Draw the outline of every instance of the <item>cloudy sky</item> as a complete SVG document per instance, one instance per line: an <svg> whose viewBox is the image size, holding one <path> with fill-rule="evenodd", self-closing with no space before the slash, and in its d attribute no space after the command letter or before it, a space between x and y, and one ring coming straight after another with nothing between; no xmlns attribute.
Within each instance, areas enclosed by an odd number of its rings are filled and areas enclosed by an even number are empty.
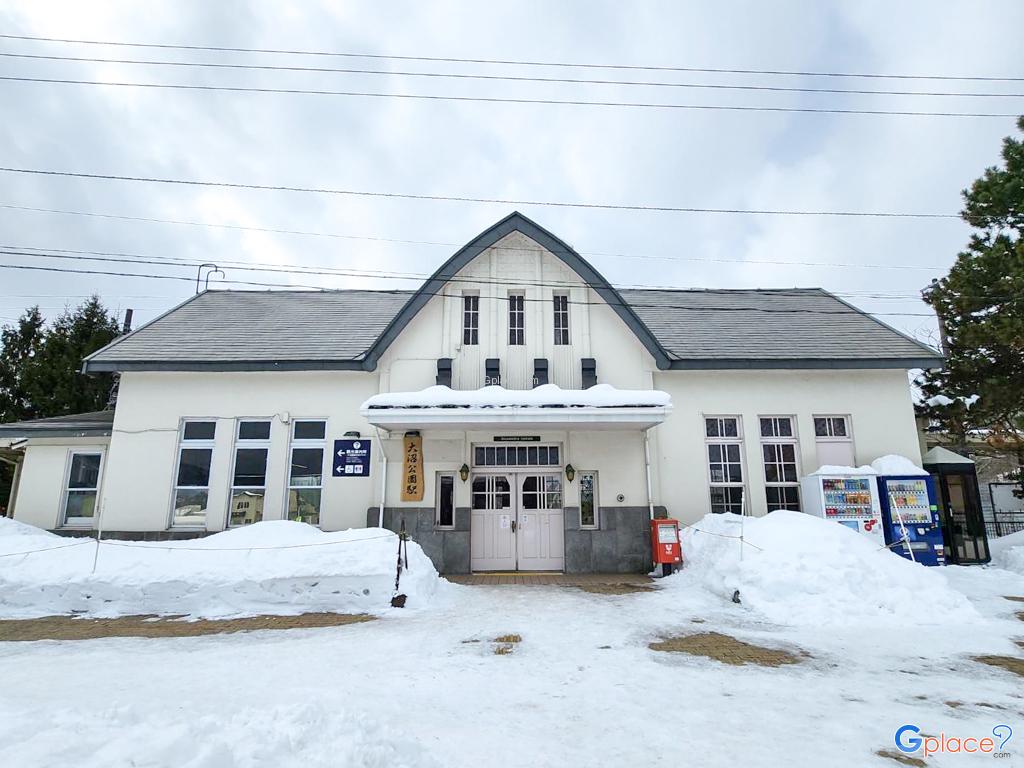
<svg viewBox="0 0 1024 768"><path fill-rule="evenodd" d="M483 198L680 207L957 213L962 189L997 159L1001 138L1015 131L1011 117L945 117L632 108L159 89L0 81L0 167ZM243 271L246 262L409 274L428 274L459 246L516 207L575 246L614 284L692 287L825 287L923 339L934 326L916 292L947 269L969 233L956 219L878 219L630 211L361 197L36 176L4 172L0 174L0 242L15 249L98 251L148 259L219 263L229 280L339 287L412 287L406 280ZM1024 29L1024 4L1018 2L568 2L204 2L93 3L0 1L0 34L127 42L433 57L733 69L992 77L1024 77L1017 30ZM388 70L388 74L220 69L0 57L2 76L512 98L749 106L1004 113L1024 112L1024 98L836 94L432 78L390 73L398 71L794 87L1001 93L1024 93L1024 82L857 78L542 67L121 47L0 39L0 52L53 56ZM137 321L148 320L194 293L191 282L0 268L0 324L37 302L48 317L95 291L113 309L135 308ZM194 267L0 255L0 263L194 277Z"/></svg>

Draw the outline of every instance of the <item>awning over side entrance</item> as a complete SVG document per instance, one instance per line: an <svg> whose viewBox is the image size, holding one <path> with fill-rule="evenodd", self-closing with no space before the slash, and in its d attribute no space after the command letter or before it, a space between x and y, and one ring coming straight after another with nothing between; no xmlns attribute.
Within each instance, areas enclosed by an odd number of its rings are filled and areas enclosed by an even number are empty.
<svg viewBox="0 0 1024 768"><path fill-rule="evenodd" d="M374 425L386 429L418 429L432 426L450 429L468 429L490 425L503 425L509 428L590 429L645 429L661 423L672 410L671 398L667 393L656 390L620 390L605 384L582 390L568 390L549 384L526 390L512 390L497 386L462 391L443 386L434 386L420 391L385 393L370 398L361 406L361 415Z"/></svg>

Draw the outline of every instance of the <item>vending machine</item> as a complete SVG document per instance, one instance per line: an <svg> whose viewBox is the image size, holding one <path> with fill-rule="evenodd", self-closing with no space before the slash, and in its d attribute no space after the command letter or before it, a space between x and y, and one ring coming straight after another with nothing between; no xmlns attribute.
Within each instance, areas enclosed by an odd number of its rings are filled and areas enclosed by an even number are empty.
<svg viewBox="0 0 1024 768"><path fill-rule="evenodd" d="M944 542L941 528L934 482L930 475L877 476L878 492L881 501L886 542L894 552L924 565L945 565Z"/></svg>
<svg viewBox="0 0 1024 768"><path fill-rule="evenodd" d="M818 471L802 478L801 484L804 512L840 523L872 539L880 548L885 546L881 512L878 495L878 488L874 474L858 474L844 475Z"/></svg>

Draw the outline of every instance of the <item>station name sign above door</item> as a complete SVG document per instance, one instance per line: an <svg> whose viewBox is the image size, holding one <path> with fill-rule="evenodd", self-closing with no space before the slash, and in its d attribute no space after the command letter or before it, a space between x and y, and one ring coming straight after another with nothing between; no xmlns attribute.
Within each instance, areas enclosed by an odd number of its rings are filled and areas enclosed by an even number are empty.
<svg viewBox="0 0 1024 768"><path fill-rule="evenodd" d="M368 477L370 473L370 440L356 439L340 439L334 441L334 451L332 467L332 476L337 477Z"/></svg>
<svg viewBox="0 0 1024 768"><path fill-rule="evenodd" d="M537 436L493 436L493 442L516 443L540 442L541 439L539 435Z"/></svg>

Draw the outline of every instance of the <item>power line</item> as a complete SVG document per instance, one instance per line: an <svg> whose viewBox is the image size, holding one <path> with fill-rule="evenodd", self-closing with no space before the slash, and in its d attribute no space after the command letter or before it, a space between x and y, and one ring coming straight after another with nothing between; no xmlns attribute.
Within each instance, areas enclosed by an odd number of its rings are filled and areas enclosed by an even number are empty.
<svg viewBox="0 0 1024 768"><path fill-rule="evenodd" d="M596 301L582 301L569 299L568 304L584 306L623 306L631 309L642 308L673 309L681 311L702 312L706 311L727 312L756 312L774 314L850 315L858 311L853 309L829 310L802 308L777 309L768 307L755 307L671 305L664 304L648 305L639 302L627 303ZM194 282L194 277L171 275L158 275L146 273L130 273L106 270L78 269L24 265L0 264L0 269L10 269L73 274L92 274L109 276ZM307 289L311 291L334 292L321 286L298 285L234 280L221 280L217 283L273 288ZM934 313L902 313L880 312L875 314L886 316L925 317L934 318ZM396 291L382 290L377 293L385 293L411 295L412 291ZM548 299L524 297L524 301L548 303ZM499 297L481 296L481 300L503 300ZM423 295L440 296L440 292L423 291ZM0 249L0 254L9 255L19 255L6 253Z"/></svg>
<svg viewBox="0 0 1024 768"><path fill-rule="evenodd" d="M7 255L76 260L153 265L196 269L206 263L187 258L118 252L36 247L0 244L0 252ZM290 265L253 262L226 261L218 259L217 265L243 271L338 277L357 277L371 279L416 281L422 282L430 278L433 274L379 270L360 270L332 267L322 267L298 264ZM604 285L583 280L511 280L495 278L453 276L448 282L466 285L513 285L521 287L566 288L583 285L589 288L600 288ZM919 292L901 294L851 291L836 294L880 299L920 299ZM614 286L618 289L631 289L673 291L702 289L672 285L623 284Z"/></svg>
<svg viewBox="0 0 1024 768"><path fill-rule="evenodd" d="M945 75L926 75L808 71L643 65L557 62L507 59L463 58L450 57L374 54L366 53L288 49L254 48L106 41L6 34L0 34L1 39L159 49L312 56L454 63L569 68L683 72L725 74L747 74L818 77L896 79L907 80L967 81L996 81L1013 82L1024 81L1024 77Z"/></svg>
<svg viewBox="0 0 1024 768"><path fill-rule="evenodd" d="M156 223L279 234L402 244L433 246L451 248L461 248L465 243L416 240L366 236L327 232L262 227L161 218L132 216L103 213L0 204L0 209L4 209L150 223ZM852 268L909 269L933 271L944 267L901 264L853 263L732 259L598 252L577 250L580 255L602 258L747 264L755 265L760 264L798 266L814 266ZM508 246L493 245L494 250L519 250Z"/></svg>
<svg viewBox="0 0 1024 768"><path fill-rule="evenodd" d="M10 76L0 76L1 81L33 83L62 84L221 92L304 95L401 99L477 103L556 105L707 111L762 112L816 114L988 118L1017 118L1017 113L922 111L870 109L752 106L582 100L451 95L438 95L335 90L165 83L86 80L75 79Z"/></svg>
<svg viewBox="0 0 1024 768"><path fill-rule="evenodd" d="M639 81L584 78L546 77L473 73L452 73L356 68L296 66L186 61L167 61L147 59L125 59L0 52L0 57L17 59L93 63L257 71L305 72L313 73L375 75L485 81L632 86L667 88L833 94L946 97L1023 98L1024 93L923 91L883 90L707 83L688 83L657 81Z"/></svg>
<svg viewBox="0 0 1024 768"><path fill-rule="evenodd" d="M106 174L5 167L0 167L0 172L45 176L140 182L174 185L307 193L378 198L440 201L587 209L640 211L655 212L814 216L938 219L960 219L959 215L950 213L920 213L898 212L744 209L589 203L506 199L448 195L435 195L283 185L260 184Z"/></svg>

